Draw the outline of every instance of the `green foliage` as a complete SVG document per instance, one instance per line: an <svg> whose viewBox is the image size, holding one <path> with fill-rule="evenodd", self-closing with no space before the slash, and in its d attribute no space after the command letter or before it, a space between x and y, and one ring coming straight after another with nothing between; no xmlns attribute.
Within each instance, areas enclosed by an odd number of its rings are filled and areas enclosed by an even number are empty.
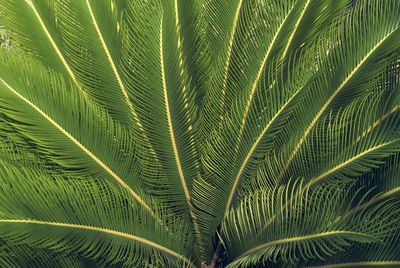
<svg viewBox="0 0 400 268"><path fill-rule="evenodd" d="M1 42L12 40L12 49L0 49L0 267L270 267L339 267L400 265L400 15L400 2L396 0L198 0L194 1L178 0L0 0Z"/></svg>

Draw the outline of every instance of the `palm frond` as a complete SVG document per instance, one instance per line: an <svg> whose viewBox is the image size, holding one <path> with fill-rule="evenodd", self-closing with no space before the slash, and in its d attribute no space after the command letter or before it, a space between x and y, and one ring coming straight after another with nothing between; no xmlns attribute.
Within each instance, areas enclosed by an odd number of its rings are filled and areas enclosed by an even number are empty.
<svg viewBox="0 0 400 268"><path fill-rule="evenodd" d="M338 38L329 41L335 43L346 43L330 50L328 59L321 67L325 75L322 79L315 81L316 91L312 93L317 95L321 106L315 105L315 97L313 96L310 100L314 103L313 107L318 109L307 114L313 115L308 122L302 117L301 122L307 122L303 132L296 138L297 142L292 151L288 156L285 164L278 178L278 182L283 178L291 163L294 158L319 119L329 111L329 107L333 107L337 108L346 103L349 99L349 94L355 96L368 93L369 89L368 85L375 84L375 80L370 78L379 78L380 71L393 63L386 59L393 53L398 52L399 28L400 22L397 16L391 16L390 14L398 13L399 6L394 2L388 2L384 4L379 1L374 1L371 5L375 5L377 9L382 9L386 12L378 13L369 12L366 16L365 5L370 5L361 1L354 10L355 13L359 12L358 19L363 15L364 20L355 21L351 24L341 17L339 23L345 30L339 33ZM370 36L363 33L366 31L374 34ZM381 68L374 68L378 64ZM363 80L366 86L362 87ZM337 27L334 31L337 33Z"/></svg>
<svg viewBox="0 0 400 268"><path fill-rule="evenodd" d="M259 163L261 155L271 150L279 138L280 133L287 123L292 112L308 91L309 80L313 80L313 71L314 67L309 63L314 61L312 53L299 56L299 64L294 64L290 66L281 66L279 57L269 69L268 82L262 83L270 85L273 80L278 81L265 92L260 88L255 98L258 109L253 106L249 118L254 132L244 132L247 142L239 147L235 138L240 131L239 127L241 122L228 119L224 121L223 127L213 132L208 140L209 144L205 146L207 154L203 154L203 162L208 173L206 180L217 189L214 194L218 199L211 214L218 215L214 223L210 222L209 229L215 230L220 221L221 214L226 216L229 208L237 202L237 193L249 185L252 178L252 172ZM282 77L285 72L303 73L304 80L295 75L291 78ZM235 112L229 118L241 118L235 116L239 113ZM267 105L271 109L266 109Z"/></svg>
<svg viewBox="0 0 400 268"><path fill-rule="evenodd" d="M187 20L182 14L181 5L189 5L178 1L148 6L145 2L137 1L129 6L127 15L129 20L126 37L130 47L125 56L131 63L128 67L127 72L131 77L130 82L131 94L136 100L133 105L140 113L142 125L154 147L154 151L161 166L159 174L147 174L145 180L154 189L154 194L173 209L177 215L187 217L193 224L195 232L199 235L197 224L193 210L190 192L192 188L193 180L198 176L200 165L199 160L197 106L195 102L197 95L191 83L192 77L196 75L188 66L192 64L188 59L187 53L192 51L186 47L185 36L189 34L187 29L181 28L180 19ZM145 163L149 166L154 166L152 154L148 153L150 160ZM150 25L145 21L150 17L156 21L155 25ZM141 72L142 76L132 76L130 75ZM175 178L169 181L165 178ZM144 36L143 29L147 29Z"/></svg>
<svg viewBox="0 0 400 268"><path fill-rule="evenodd" d="M303 148L299 150L297 157L292 160L291 176L310 178L311 185L322 180L334 179L338 180L347 179L355 179L383 162L378 161L398 151L399 131L396 123L399 115L396 97L398 87L393 89L392 94L389 98L390 103L382 92L376 95L356 100L342 110L337 112L333 118L332 114L326 115L315 127L304 144ZM265 179L270 180L279 174L286 163L281 160L272 165L268 162L264 164L262 173Z"/></svg>
<svg viewBox="0 0 400 268"><path fill-rule="evenodd" d="M394 267L400 265L400 257L399 238L397 234L393 236L388 238L379 243L370 244L370 245L357 244L353 246L350 250L344 253L339 254L327 259L322 262L317 260L311 261L302 267L321 267L330 267L334 268L339 267L352 267L361 266L376 267Z"/></svg>
<svg viewBox="0 0 400 268"><path fill-rule="evenodd" d="M295 263L301 260L318 258L323 260L325 256L329 256L343 250L346 246L350 246L353 242L364 243L370 243L385 237L398 228L398 223L395 217L399 212L396 208L397 202L383 203L372 209L366 209L360 210L345 218L338 217L348 209L348 200L354 198L349 194L347 185L328 185L311 188L302 188L302 183L298 182L292 187L281 187L265 192L258 192L248 197L241 202L237 209L231 210L227 220L222 227L228 252L228 264L233 267L258 263L263 260L275 262L279 261ZM263 225L274 217L274 222L264 229ZM287 209L283 209L288 200L293 200Z"/></svg>
<svg viewBox="0 0 400 268"><path fill-rule="evenodd" d="M88 173L92 176L102 176L110 178L127 190L140 202L141 198L132 188L137 182L137 161L133 155L132 143L123 128L111 120L108 115L92 103L86 103L82 95L78 95L76 87L66 84L60 76L47 70L39 64L14 56L8 57L4 55L2 64L7 64L8 68L1 71L2 110L15 121L14 126L21 132L36 142L38 148L50 155L62 166L66 169L71 170L76 174ZM103 128L104 134L98 136L98 132L93 132L95 126ZM113 160L116 155L126 159L122 166L120 162ZM12 72L18 70L21 74L17 79ZM142 203L152 215L152 210L146 203ZM63 112L74 107L69 114ZM47 89L52 89L52 95L48 94ZM126 173L118 175L115 170ZM104 144L112 144L108 149ZM33 72L27 70L37 70ZM33 85L32 81L37 81Z"/></svg>
<svg viewBox="0 0 400 268"><path fill-rule="evenodd" d="M101 258L104 262L119 263L126 265L151 261L153 265L159 262L163 264L171 259L174 264L177 258L183 262L192 263L185 256L190 250L190 238L184 236L188 232L180 232L187 227L177 224L170 227L168 232L152 217L128 194L116 189L111 183L89 179L83 180L71 178L67 180L55 176L49 177L38 169L27 169L2 162L1 174L2 202L0 213L1 235L5 241L22 245L26 244L41 248L50 248L67 253L76 252L94 259ZM96 254L91 250L96 247ZM70 236L74 237L73 243Z"/></svg>

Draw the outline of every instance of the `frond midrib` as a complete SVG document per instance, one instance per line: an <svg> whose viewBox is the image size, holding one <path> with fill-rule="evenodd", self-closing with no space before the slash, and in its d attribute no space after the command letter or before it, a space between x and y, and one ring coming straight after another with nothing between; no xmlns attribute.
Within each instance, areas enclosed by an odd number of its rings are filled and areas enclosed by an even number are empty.
<svg viewBox="0 0 400 268"><path fill-rule="evenodd" d="M177 166L178 172L182 186L187 202L191 202L191 198L188 189L184 175L179 155L177 146L173 127L172 122L172 118L170 109L167 89L165 73L164 59L163 50L163 18L161 18L160 33L160 59L161 75L163 91L165 106L165 110L167 117L169 132L176 164Z"/></svg>
<svg viewBox="0 0 400 268"><path fill-rule="evenodd" d="M391 110L386 113L380 118L373 123L367 130L362 133L362 135L358 136L355 142L356 143L358 142L375 128L383 121L387 118L392 114L396 112L400 107L400 105L395 105Z"/></svg>
<svg viewBox="0 0 400 268"><path fill-rule="evenodd" d="M147 245L169 254L195 267L193 263L188 259L184 256L170 249L159 244L141 237L137 236L127 233L117 231L110 229L85 225L67 223L59 222L41 221L29 219L25 220L0 219L0 223L19 223L34 224L54 226L85 230L95 231L109 234L133 240Z"/></svg>
<svg viewBox="0 0 400 268"><path fill-rule="evenodd" d="M381 148L392 144L400 141L400 139L396 139L391 141L390 141L371 148L343 162L339 164L327 171L320 175L316 178L311 181L310 182L309 184L311 185L316 183L322 179L340 169L350 163L368 154L373 151L377 150Z"/></svg>
<svg viewBox="0 0 400 268"><path fill-rule="evenodd" d="M194 213L191 198L188 192L187 188L186 183L182 183L187 201L190 213L193 223L195 231L196 239L197 239L199 248L200 248L200 252L204 252L204 247L202 241L200 231L197 220L196 216ZM174 0L175 25L178 37L177 43L177 47L179 51L179 67L182 68L183 57L181 49L181 36L180 31L179 13L178 0ZM195 163L195 166L199 166L197 159L197 151L194 145L194 139L192 134L190 134L190 139L191 143L190 143ZM183 85L182 89L183 93L184 109L187 109L188 104L189 105L186 93L186 85ZM165 98L167 97L165 79L165 71L163 66L162 72L163 78L163 84L165 92ZM189 128L192 129L192 125L189 111L186 115L187 117L187 121L189 124ZM178 154L176 146L176 142L175 141L174 149L174 153L176 153L177 161L179 161ZM182 167L180 165L179 169L180 169L179 173L184 182ZM171 131L173 126L169 124ZM160 41L162 37L162 33L160 34ZM182 79L182 72L179 73ZM164 54L160 51L161 56Z"/></svg>
<svg viewBox="0 0 400 268"><path fill-rule="evenodd" d="M367 234L361 233L362 232L344 231L332 231L328 232L323 232L321 233L304 236L300 236L282 239L268 242L255 247L247 251L240 255L237 259L244 257L256 251L270 246L299 241L304 240L305 240L327 236L339 234L350 234L364 236L371 237Z"/></svg>

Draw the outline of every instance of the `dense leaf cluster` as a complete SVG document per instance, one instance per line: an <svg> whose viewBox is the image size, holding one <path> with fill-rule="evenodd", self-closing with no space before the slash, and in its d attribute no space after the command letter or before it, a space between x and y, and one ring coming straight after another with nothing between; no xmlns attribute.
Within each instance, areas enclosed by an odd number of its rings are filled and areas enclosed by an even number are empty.
<svg viewBox="0 0 400 268"><path fill-rule="evenodd" d="M0 23L18 47L0 50L0 267L339 267L400 265L400 2L395 0L135 0L0 0Z"/></svg>

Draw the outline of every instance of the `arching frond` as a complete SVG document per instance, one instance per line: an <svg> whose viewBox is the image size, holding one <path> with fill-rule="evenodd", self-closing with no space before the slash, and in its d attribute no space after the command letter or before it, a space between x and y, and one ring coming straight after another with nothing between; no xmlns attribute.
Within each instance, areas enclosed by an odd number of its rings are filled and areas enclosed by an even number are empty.
<svg viewBox="0 0 400 268"><path fill-rule="evenodd" d="M318 121L329 111L329 107L337 109L348 102L350 95L355 96L370 93L370 85L376 85L376 79L379 79L381 70L392 64L387 58L393 53L398 52L399 45L398 43L400 31L399 28L400 22L397 16L387 15L391 12L398 13L398 7L395 3L383 4L379 1L374 1L371 6L375 5L378 9L382 8L386 12L378 13L369 12L366 16L369 4L361 2L354 10L354 12L359 12L358 17L364 16L364 19L350 23L341 17L339 23L344 30L343 32L339 31L338 37L328 41L331 43L344 43L344 45L333 47L328 56L329 60L322 64L320 71L323 70L324 76L315 81L315 90L314 94L318 96L321 106L315 105L314 96L311 96L309 104L314 103L310 108L317 108L314 113L310 111L309 115L314 114L306 124L303 133L296 139L297 143L294 145L278 178L279 182L284 176L292 161ZM300 121L305 122L303 113ZM374 33L370 36L363 32ZM380 68L374 68L377 64ZM337 29L335 27L335 34L336 36Z"/></svg>
<svg viewBox="0 0 400 268"><path fill-rule="evenodd" d="M324 180L340 180L353 179L377 166L387 156L395 153L399 148L399 131L397 122L399 117L397 89L393 88L389 101L383 93L356 100L334 116L330 113L314 127L303 147L292 161L291 176L310 177L309 183L314 184ZM262 168L262 177L258 180L272 180L277 177L284 166L285 162L281 160L272 165L267 161ZM269 182L259 182L264 185ZM271 183L279 183L275 181Z"/></svg>
<svg viewBox="0 0 400 268"><path fill-rule="evenodd" d="M186 232L180 232L186 227L177 225L167 231L159 222L149 215L137 201L128 194L122 194L110 183L90 179L82 180L71 178L67 180L57 177L50 177L36 169L27 169L2 162L1 172L2 198L0 213L1 236L12 243L31 245L40 248L50 248L67 253L75 252L106 263L119 263L126 265L145 263L164 265L169 262L174 264L177 260L191 264L187 252L190 252L190 238L185 236ZM96 254L91 250L96 247Z"/></svg>
<svg viewBox="0 0 400 268"><path fill-rule="evenodd" d="M398 227L397 217L399 212L396 208L397 202L383 203L372 209L365 209L354 212L346 218L337 218L348 209L348 199L355 198L349 195L346 185L328 185L304 190L301 184L295 183L295 187L282 187L264 192L259 192L244 199L236 210L231 210L226 222L222 227L229 256L230 266L235 267L252 263L257 263L262 260L276 262L280 261L295 263L299 261L317 258L322 259L343 250L354 242L365 243L370 243L384 237ZM271 217L275 217L274 223L263 229L265 224ZM292 200L288 208L283 209L288 200Z"/></svg>
<svg viewBox="0 0 400 268"><path fill-rule="evenodd" d="M368 245L357 244L348 251L328 258L322 262L316 260L304 265L303 267L321 267L319 268L326 267L338 268L341 267L354 267L358 266L373 267L395 267L400 265L399 242L399 238L397 234L393 236L388 238L379 243L376 243Z"/></svg>
<svg viewBox="0 0 400 268"><path fill-rule="evenodd" d="M3 55L2 64L7 64L8 68L2 68L1 76L2 110L13 119L15 128L36 142L37 146L53 158L66 169L74 170L76 174L86 174L94 176L98 175L110 178L127 190L152 214L152 210L132 188L137 181L137 161L133 155L132 142L122 127L112 121L100 108L96 109L94 104L85 102L85 99L78 95L76 89L65 83L61 77L44 69L41 65L14 56L8 57ZM126 159L126 163L115 162L115 158L111 157L118 155ZM94 124L97 130L103 128L103 134L97 137L94 131ZM20 77L15 77L11 71L20 70ZM52 89L52 94L48 95L47 89ZM65 111L72 108L71 113L65 113ZM125 172L124 177L117 170ZM30 72L26 70L36 70L36 72ZM107 148L105 144L113 145Z"/></svg>

